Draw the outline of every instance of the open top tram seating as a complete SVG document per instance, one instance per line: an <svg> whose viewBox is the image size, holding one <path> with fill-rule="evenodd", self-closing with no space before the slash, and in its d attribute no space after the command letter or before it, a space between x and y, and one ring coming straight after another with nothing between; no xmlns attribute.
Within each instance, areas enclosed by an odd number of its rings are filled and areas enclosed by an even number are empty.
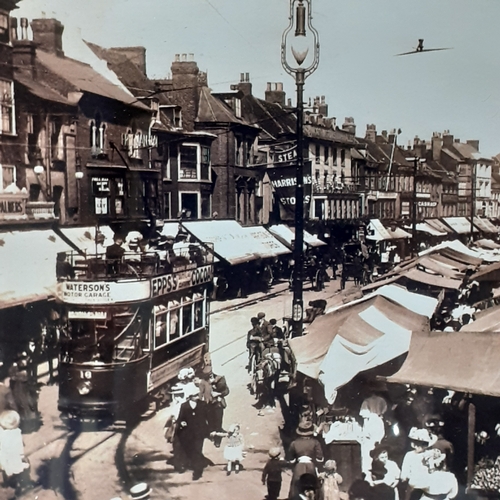
<svg viewBox="0 0 500 500"><path fill-rule="evenodd" d="M57 277L58 281L70 280L95 281L115 279L146 278L183 271L213 264L214 260L210 245L201 245L192 243L166 250L150 250L143 252L125 251L122 257L118 259L107 259L104 252L98 253L81 253L74 251L58 254Z"/></svg>

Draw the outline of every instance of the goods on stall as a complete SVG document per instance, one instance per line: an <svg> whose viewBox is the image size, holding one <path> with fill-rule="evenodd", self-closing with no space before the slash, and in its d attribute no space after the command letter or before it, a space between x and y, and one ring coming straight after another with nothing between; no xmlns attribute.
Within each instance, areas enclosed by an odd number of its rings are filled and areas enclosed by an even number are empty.
<svg viewBox="0 0 500 500"><path fill-rule="evenodd" d="M500 492L500 455L495 461L488 459L483 459L479 461L475 469L474 475L471 484L471 488L484 490Z"/></svg>

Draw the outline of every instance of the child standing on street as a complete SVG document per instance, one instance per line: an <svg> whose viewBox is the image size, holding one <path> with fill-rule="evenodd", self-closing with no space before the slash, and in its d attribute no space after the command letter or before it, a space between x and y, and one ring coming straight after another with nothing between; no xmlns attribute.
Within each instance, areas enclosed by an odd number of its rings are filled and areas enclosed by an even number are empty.
<svg viewBox="0 0 500 500"><path fill-rule="evenodd" d="M226 474L230 476L234 463L234 470L237 475L240 470L240 464L243 459L244 438L240 432L240 424L232 424L229 429L227 435L227 443L224 449L224 458L228 461Z"/></svg>
<svg viewBox="0 0 500 500"><path fill-rule="evenodd" d="M270 458L267 462L263 470L262 477L262 483L267 486L268 493L267 500L277 500L280 493L282 481L282 469L285 462L284 460L280 459L281 451L279 447L272 447L268 453Z"/></svg>
<svg viewBox="0 0 500 500"><path fill-rule="evenodd" d="M343 480L342 476L337 473L337 465L335 460L327 460L324 466L324 472L319 475L321 482L321 496L322 500L340 500L341 497L339 487Z"/></svg>

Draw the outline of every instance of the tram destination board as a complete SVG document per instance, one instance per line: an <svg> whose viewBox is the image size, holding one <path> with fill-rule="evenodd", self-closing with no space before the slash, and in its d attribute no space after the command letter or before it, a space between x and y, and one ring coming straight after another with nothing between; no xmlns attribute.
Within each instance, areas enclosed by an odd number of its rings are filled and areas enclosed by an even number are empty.
<svg viewBox="0 0 500 500"><path fill-rule="evenodd" d="M208 265L197 268L146 279L132 280L128 279L112 281L63 281L58 283L57 290L57 298L66 304L85 305L98 305L133 302L145 300L212 281L213 275L212 266Z"/></svg>

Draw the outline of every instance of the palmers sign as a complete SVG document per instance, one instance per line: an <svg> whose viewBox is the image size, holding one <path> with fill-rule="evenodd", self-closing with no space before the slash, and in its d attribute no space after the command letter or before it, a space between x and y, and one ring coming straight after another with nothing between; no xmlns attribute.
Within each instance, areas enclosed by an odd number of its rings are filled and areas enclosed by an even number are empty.
<svg viewBox="0 0 500 500"><path fill-rule="evenodd" d="M94 282L86 281L63 281L58 283L56 295L58 299L67 304L84 305L99 305L136 302L146 300L197 285L210 282L213 276L212 266L204 266L194 269L151 278L137 279L128 279L112 281L98 281Z"/></svg>

